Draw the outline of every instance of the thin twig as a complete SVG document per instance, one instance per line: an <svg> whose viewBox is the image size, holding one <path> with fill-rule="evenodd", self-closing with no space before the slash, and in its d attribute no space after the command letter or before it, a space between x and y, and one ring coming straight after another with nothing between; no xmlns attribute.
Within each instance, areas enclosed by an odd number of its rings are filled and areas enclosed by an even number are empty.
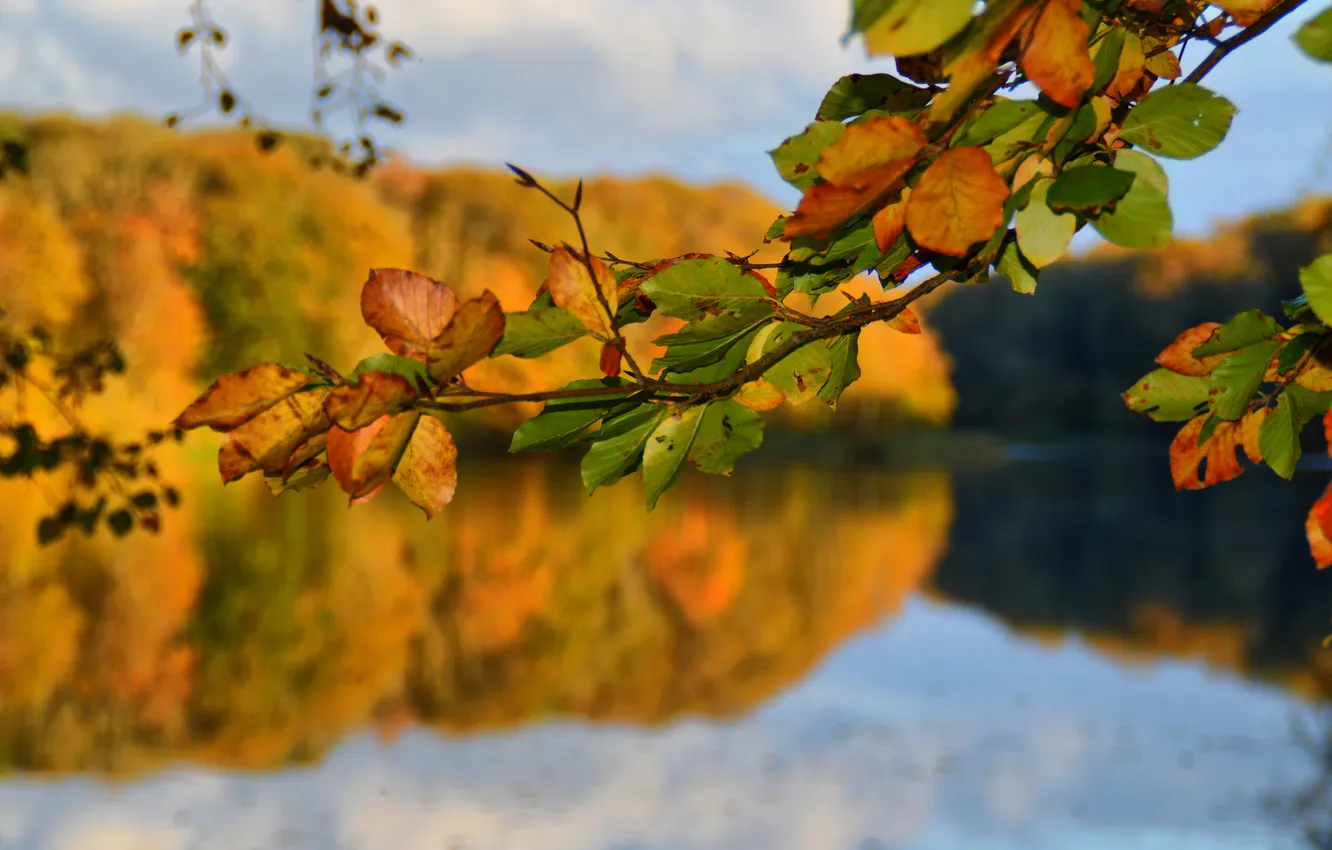
<svg viewBox="0 0 1332 850"><path fill-rule="evenodd" d="M1248 26L1234 36L1219 43L1197 67L1184 78L1185 83L1198 83L1230 53L1262 34L1280 20L1305 3L1307 0L1286 0L1273 7L1254 23Z"/></svg>

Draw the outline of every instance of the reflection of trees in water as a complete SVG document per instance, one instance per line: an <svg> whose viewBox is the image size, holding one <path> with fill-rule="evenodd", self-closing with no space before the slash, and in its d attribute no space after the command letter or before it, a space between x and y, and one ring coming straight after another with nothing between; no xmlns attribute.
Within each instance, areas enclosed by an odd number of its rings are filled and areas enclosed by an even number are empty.
<svg viewBox="0 0 1332 850"><path fill-rule="evenodd" d="M792 683L844 638L890 615L925 578L944 546L951 509L947 479L939 474L857 477L851 486L822 475L761 471L727 482L690 477L679 494L645 519L638 494L621 487L587 498L578 487L576 468L510 467L464 469L468 484L446 518L429 524L387 498L348 512L335 494L273 500L264 489L194 493L198 541L130 541L118 547L66 547L35 553L21 540L8 541L0 602L0 764L25 769L133 771L172 757L257 767L316 757L347 732L372 724L389 732L404 723L425 723L457 733L503 728L558 715L652 723L687 714L722 716L746 711Z"/></svg>
<svg viewBox="0 0 1332 850"><path fill-rule="evenodd" d="M1276 681L1307 697L1332 698L1332 652L1317 652L1332 610L1332 573L1316 571L1307 553L1301 517L1326 482L1321 476L1301 474L1288 484L1259 469L1225 486L1198 493L1175 494L1163 458L1155 450L1144 456L1101 448L1096 463L1023 464L989 475L960 475L954 479L956 514L950 549L934 575L934 586L950 599L979 606L1026 630L1079 632L1101 652L1121 656L1166 654L1200 659L1214 667Z"/></svg>

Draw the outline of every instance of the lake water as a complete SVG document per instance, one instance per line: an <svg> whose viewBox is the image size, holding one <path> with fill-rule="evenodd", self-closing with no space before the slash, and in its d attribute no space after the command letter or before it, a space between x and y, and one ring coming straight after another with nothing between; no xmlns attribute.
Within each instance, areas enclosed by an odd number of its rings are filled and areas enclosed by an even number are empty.
<svg viewBox="0 0 1332 850"><path fill-rule="evenodd" d="M1021 452L1028 460L973 470L829 471L760 464L726 481L690 475L646 518L636 482L584 497L573 466L509 462L464 468L458 501L431 524L390 495L346 512L334 491L272 499L257 481L220 489L203 477L160 539L81 543L38 554L10 546L0 621L0 849L307 848L634 850L677 848L1057 850L1316 847L1332 813L1332 659L1316 650L1332 626L1332 573L1317 573L1303 548L1302 519L1327 473L1304 471L1289 485L1260 470L1208 493L1174 494L1158 447L1097 453L1097 462L1069 460L1070 453Z"/></svg>

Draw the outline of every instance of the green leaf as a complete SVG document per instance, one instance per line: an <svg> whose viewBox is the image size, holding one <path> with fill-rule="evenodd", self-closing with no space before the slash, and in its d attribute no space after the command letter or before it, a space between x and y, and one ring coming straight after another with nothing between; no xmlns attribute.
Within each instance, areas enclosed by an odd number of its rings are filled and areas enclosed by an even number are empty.
<svg viewBox="0 0 1332 850"><path fill-rule="evenodd" d="M1130 410L1144 414L1157 421L1185 421L1193 418L1208 405L1210 386L1208 377L1186 376L1162 368L1150 372L1121 395Z"/></svg>
<svg viewBox="0 0 1332 850"><path fill-rule="evenodd" d="M1121 27L1113 27L1107 31L1097 44L1097 51L1094 57L1094 65L1095 71L1092 91L1099 93L1112 81L1118 70L1121 55L1125 44L1126 30Z"/></svg>
<svg viewBox="0 0 1332 850"><path fill-rule="evenodd" d="M589 495L599 487L613 484L637 466L642 458L645 444L657 426L670 412L666 405L653 404L640 406L628 412L606 420L595 436L594 441L581 463L582 479Z"/></svg>
<svg viewBox="0 0 1332 850"><path fill-rule="evenodd" d="M1234 353L1219 362L1214 368L1210 377L1212 389L1212 408L1215 414L1225 420L1238 420L1247 411L1254 394L1262 382L1264 373L1280 346L1279 341L1267 340L1253 344Z"/></svg>
<svg viewBox="0 0 1332 850"><path fill-rule="evenodd" d="M931 94L929 90L914 86L889 74L851 74L842 77L832 86L823 99L816 115L818 120L840 122L870 110L885 107L891 113L896 111L923 108L929 101Z"/></svg>
<svg viewBox="0 0 1332 850"><path fill-rule="evenodd" d="M844 391L862 375L858 362L858 345L859 329L851 333L835 338L828 347L831 355L831 367L829 377L818 393L819 398L830 407L835 409L840 398Z"/></svg>
<svg viewBox="0 0 1332 850"><path fill-rule="evenodd" d="M1287 386L1282 395L1292 400L1299 429L1301 430L1311 421L1315 418L1323 416L1332 406L1332 392L1316 392L1305 388L1297 384L1292 383Z"/></svg>
<svg viewBox="0 0 1332 850"><path fill-rule="evenodd" d="M702 368L725 360L727 352L737 346L742 351L746 350L750 341L766 319L762 319L741 325L739 329L729 330L736 322L729 317L718 317L727 320L719 327L708 327L710 321L706 318L690 323L678 333L656 338L654 344L666 347L665 352L650 365L653 372L664 369L685 372Z"/></svg>
<svg viewBox="0 0 1332 850"><path fill-rule="evenodd" d="M1234 105L1224 98L1194 83L1181 83L1154 91L1132 108L1125 119L1119 138L1162 156L1181 159L1192 159L1216 147L1226 135L1235 111Z"/></svg>
<svg viewBox="0 0 1332 850"><path fill-rule="evenodd" d="M1162 247L1170 241L1173 219L1167 197L1168 186L1163 169L1150 157L1135 151L1120 151L1116 156L1115 169L1136 175L1126 194L1118 200L1114 209L1092 218L1093 227L1110 242L1127 248L1152 249Z"/></svg>
<svg viewBox="0 0 1332 850"><path fill-rule="evenodd" d="M1322 338L1322 334L1305 332L1284 343L1277 357L1277 367L1278 373L1283 375L1301 361L1313 346Z"/></svg>
<svg viewBox="0 0 1332 850"><path fill-rule="evenodd" d="M1308 304L1318 318L1325 323L1332 323L1332 254L1326 254L1316 259L1310 264L1300 269L1299 274L1300 283Z"/></svg>
<svg viewBox="0 0 1332 850"><path fill-rule="evenodd" d="M1283 328L1275 320L1256 309L1251 309L1235 316L1213 332L1208 341L1194 348L1192 353L1196 359L1238 350L1274 336L1282 332Z"/></svg>
<svg viewBox="0 0 1332 850"><path fill-rule="evenodd" d="M1282 301L1283 314L1292 321L1300 322L1316 318L1308 304L1307 295L1301 294L1293 298Z"/></svg>
<svg viewBox="0 0 1332 850"><path fill-rule="evenodd" d="M1037 268L1045 267L1063 255L1076 230L1077 224L1076 216L1054 212L1047 202L1047 194L1052 184L1051 180L1043 178L1034 181L1029 204L1016 214L1015 222L1018 244L1024 256Z"/></svg>
<svg viewBox="0 0 1332 850"><path fill-rule="evenodd" d="M643 473L647 510L653 510L659 497L674 482L691 449L703 420L704 407L694 406L667 416L655 429L646 443L643 458Z"/></svg>
<svg viewBox="0 0 1332 850"><path fill-rule="evenodd" d="M824 148L838 141L845 132L845 126L839 121L814 121L800 134L787 138L780 146L768 152L779 173L786 182L803 191L808 189L818 181L818 175L815 169Z"/></svg>
<svg viewBox="0 0 1332 850"><path fill-rule="evenodd" d="M1264 419L1259 432L1259 447L1264 461L1281 477L1287 479L1292 478L1301 450L1293 400L1283 394Z"/></svg>
<svg viewBox="0 0 1332 850"><path fill-rule="evenodd" d="M758 448L762 444L764 428L761 416L756 412L732 400L728 399L707 405L699 429L689 453L689 459L702 473L718 475L730 475L739 457Z"/></svg>
<svg viewBox="0 0 1332 850"><path fill-rule="evenodd" d="M1037 285L1039 270L1023 257L1014 238L1010 235L1004 240L995 269L1008 280L1013 290L1023 294L1034 294Z"/></svg>
<svg viewBox="0 0 1332 850"><path fill-rule="evenodd" d="M764 377L782 391L793 406L801 404L815 397L830 377L832 366L832 353L827 346L816 341L801 347L785 357L767 371ZM793 322L783 322L772 331L763 346L763 353L771 352L787 342L793 335L806 329L802 326Z"/></svg>
<svg viewBox="0 0 1332 850"><path fill-rule="evenodd" d="M532 450L548 450L561 448L577 440L590 425L605 416L610 410L626 401L626 396L621 393L602 396L580 397L547 401L541 412L521 424L514 432L509 449L511 453ZM618 378L576 380L561 389L569 390L622 387L626 383Z"/></svg>
<svg viewBox="0 0 1332 850"><path fill-rule="evenodd" d="M729 315L738 318L756 319L771 312L767 291L760 282L724 258L714 257L681 261L650 277L641 284L640 290L656 304L658 311L668 316L690 320L705 316Z"/></svg>
<svg viewBox="0 0 1332 850"><path fill-rule="evenodd" d="M411 358L385 353L379 353L360 361L351 373L347 376L350 382L357 383L363 375L373 372L385 372L406 378L414 388L423 384L428 387L434 385L424 364Z"/></svg>
<svg viewBox="0 0 1332 850"><path fill-rule="evenodd" d="M1035 100L1000 100L982 111L972 119L956 137L950 146L984 145L1005 134L1014 130L1034 117L1044 118L1045 114Z"/></svg>
<svg viewBox="0 0 1332 850"><path fill-rule="evenodd" d="M1046 200L1050 208L1056 212L1075 212L1087 215L1096 215L1112 208L1130 189L1136 177L1134 173L1103 166L1084 166L1065 170L1050 186Z"/></svg>
<svg viewBox="0 0 1332 850"><path fill-rule="evenodd" d="M765 233L763 239L764 244L770 243L774 240L780 238L783 234L788 216L784 215L779 215Z"/></svg>
<svg viewBox="0 0 1332 850"><path fill-rule="evenodd" d="M1307 55L1316 60L1326 62L1332 62L1332 6L1310 20L1304 23L1294 36L1295 42Z"/></svg>
<svg viewBox="0 0 1332 850"><path fill-rule="evenodd" d="M509 355L521 358L533 358L542 356L586 335L588 331L573 313L562 307L548 306L532 308L524 312L505 313L504 333L490 357Z"/></svg>
<svg viewBox="0 0 1332 850"><path fill-rule="evenodd" d="M1056 146L1052 155L1052 160L1056 163L1064 163L1076 148L1081 148L1085 140L1093 134L1098 124L1098 118L1094 107L1089 103L1080 108L1075 114L1073 122Z"/></svg>
<svg viewBox="0 0 1332 850"><path fill-rule="evenodd" d="M974 5L973 0L898 0L888 5L879 0L857 0L853 17L853 30L864 33L866 46L870 55L910 56L928 52L942 45L959 32L970 22Z"/></svg>

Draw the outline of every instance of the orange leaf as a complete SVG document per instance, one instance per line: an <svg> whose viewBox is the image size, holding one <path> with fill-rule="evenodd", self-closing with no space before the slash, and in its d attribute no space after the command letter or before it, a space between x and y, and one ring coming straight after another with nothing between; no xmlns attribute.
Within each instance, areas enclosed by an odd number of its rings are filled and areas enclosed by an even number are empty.
<svg viewBox="0 0 1332 850"><path fill-rule="evenodd" d="M330 391L326 388L294 394L229 433L230 448L224 445L225 457L219 455L219 464L225 480L229 468L233 473L244 466L236 461L239 451L250 458L258 468L269 474L283 473L295 452L308 441L331 427L332 422L322 407Z"/></svg>
<svg viewBox="0 0 1332 850"><path fill-rule="evenodd" d="M1145 68L1145 55L1140 37L1132 32L1127 32L1121 53L1117 71L1111 82L1106 87L1105 94L1119 101L1124 100L1139 83L1143 76Z"/></svg>
<svg viewBox="0 0 1332 850"><path fill-rule="evenodd" d="M239 479L259 468L258 464L230 435L225 438L219 450L218 465L222 481L225 484Z"/></svg>
<svg viewBox="0 0 1332 850"><path fill-rule="evenodd" d="M816 168L825 183L811 187L805 194L795 212L785 223L782 238L788 240L807 235L823 235L848 218L859 213L892 188L914 164L927 139L918 126L903 118L892 116L850 126L838 141L823 150Z"/></svg>
<svg viewBox="0 0 1332 850"><path fill-rule="evenodd" d="M1263 407L1249 413L1240 420L1241 444L1246 456L1250 462L1257 464L1263 460L1260 443L1260 434L1262 425L1271 409Z"/></svg>
<svg viewBox="0 0 1332 850"><path fill-rule="evenodd" d="M911 165L928 140L919 127L905 118L893 116L880 118L849 126L839 140L822 151L816 169L821 177L829 183L849 187L858 187L880 184L884 181L885 169L895 175L889 181L894 180Z"/></svg>
<svg viewBox="0 0 1332 850"><path fill-rule="evenodd" d="M1329 456L1332 456L1332 409L1325 414L1323 422L1326 442L1327 440Z"/></svg>
<svg viewBox="0 0 1332 850"><path fill-rule="evenodd" d="M478 297L465 302L459 306L446 327L429 343L426 362L431 378L440 383L447 381L490 354L503 335L505 322L503 311L493 293L487 290Z"/></svg>
<svg viewBox="0 0 1332 850"><path fill-rule="evenodd" d="M1217 363L1228 355L1220 354L1198 359L1193 356L1193 350L1207 341L1220 324L1215 322L1206 322L1183 332L1155 358L1155 363L1178 374L1194 376L1204 376L1210 374Z"/></svg>
<svg viewBox="0 0 1332 850"><path fill-rule="evenodd" d="M1322 569L1332 565L1332 541L1327 529L1332 526L1332 485L1329 486L1323 494L1313 505L1306 519L1306 534L1312 555L1318 568Z"/></svg>
<svg viewBox="0 0 1332 850"><path fill-rule="evenodd" d="M973 24L973 32L968 36L966 49L953 52L941 71L950 84L932 100L928 117L935 123L946 121L965 103L977 86L994 72L1008 47L1038 8L1032 4L990 3Z"/></svg>
<svg viewBox="0 0 1332 850"><path fill-rule="evenodd" d="M889 327L900 332L908 334L921 334L922 328L917 317L909 307L904 307L902 312L885 322Z"/></svg>
<svg viewBox="0 0 1332 850"><path fill-rule="evenodd" d="M1257 22L1263 15L1277 4L1280 0L1210 0L1214 5L1218 6L1231 15L1235 23L1241 26L1249 26Z"/></svg>
<svg viewBox="0 0 1332 850"><path fill-rule="evenodd" d="M780 389L762 378L742 384L732 397L734 401L744 406L757 411L765 411L774 409L782 404L786 397Z"/></svg>
<svg viewBox="0 0 1332 850"><path fill-rule="evenodd" d="M1053 176L1053 165L1050 160L1038 153L1033 153L1021 161L1014 174L1012 186L1014 192L1021 188L1027 183L1040 176Z"/></svg>
<svg viewBox="0 0 1332 850"><path fill-rule="evenodd" d="M1050 0L1039 13L1031 30L1028 45L1021 58L1022 69L1048 98L1066 107L1075 108L1094 81L1095 67L1088 50L1089 26L1080 18L1081 0Z"/></svg>
<svg viewBox="0 0 1332 850"><path fill-rule="evenodd" d="M307 385L314 379L305 373L273 363L255 366L240 372L221 376L176 418L174 426L185 429L207 426L219 431L226 431L241 425Z"/></svg>
<svg viewBox="0 0 1332 850"><path fill-rule="evenodd" d="M333 388L325 399L324 408L329 417L342 429L351 430L361 429L382 416L398 412L411 406L418 393L405 376L384 372L370 372L361 376L356 383L343 385Z"/></svg>
<svg viewBox="0 0 1332 850"><path fill-rule="evenodd" d="M361 307L364 321L377 331L393 353L426 363L426 352L430 342L449 324L457 305L457 297L448 287L424 275L406 269L372 269L362 292Z"/></svg>
<svg viewBox="0 0 1332 850"><path fill-rule="evenodd" d="M616 377L620 374L621 368L622 351L612 342L605 342L602 347L600 357L600 368L603 374L610 379Z"/></svg>
<svg viewBox="0 0 1332 850"><path fill-rule="evenodd" d="M457 483L457 448L451 436L443 424L433 417L423 415L393 476L393 481L402 489L409 499L426 513L427 518L431 518L453 499Z"/></svg>
<svg viewBox="0 0 1332 850"><path fill-rule="evenodd" d="M979 146L966 146L944 151L926 171L913 190L907 205L906 218L907 227L920 245L943 254L964 257L972 245L990 238L1005 221L1004 203L1009 193L1007 184L995 171L988 154Z"/></svg>
<svg viewBox="0 0 1332 850"><path fill-rule="evenodd" d="M355 503L369 500L390 478L399 464L421 416L420 412L412 411L394 416L384 415L361 429L348 431L336 426L329 433L327 452L329 465L334 478Z"/></svg>
<svg viewBox="0 0 1332 850"><path fill-rule="evenodd" d="M545 282L556 304L570 310L590 332L603 338L612 336L610 317L597 294L599 289L612 313L618 308L618 293L614 278L608 268L595 257L590 258L590 264L595 271L596 279L594 283L587 267L568 245L556 248L552 254L548 274Z"/></svg>
<svg viewBox="0 0 1332 850"><path fill-rule="evenodd" d="M1236 450L1242 446L1246 435L1246 420L1254 416L1251 412L1238 422L1221 421L1206 440L1199 446L1198 438L1209 415L1205 414L1191 420L1178 432L1170 447L1170 460L1172 476L1177 490L1205 488L1237 477L1244 471L1236 456ZM1256 445L1245 446L1246 454L1252 449L1256 452ZM1247 428L1257 429L1255 425L1248 424ZM1205 460L1205 469L1200 469Z"/></svg>
<svg viewBox="0 0 1332 850"><path fill-rule="evenodd" d="M897 242L905 228L905 217L906 205L910 190L905 188L903 197L899 200L889 204L881 209L873 218L872 223L876 244L880 251L886 255Z"/></svg>

